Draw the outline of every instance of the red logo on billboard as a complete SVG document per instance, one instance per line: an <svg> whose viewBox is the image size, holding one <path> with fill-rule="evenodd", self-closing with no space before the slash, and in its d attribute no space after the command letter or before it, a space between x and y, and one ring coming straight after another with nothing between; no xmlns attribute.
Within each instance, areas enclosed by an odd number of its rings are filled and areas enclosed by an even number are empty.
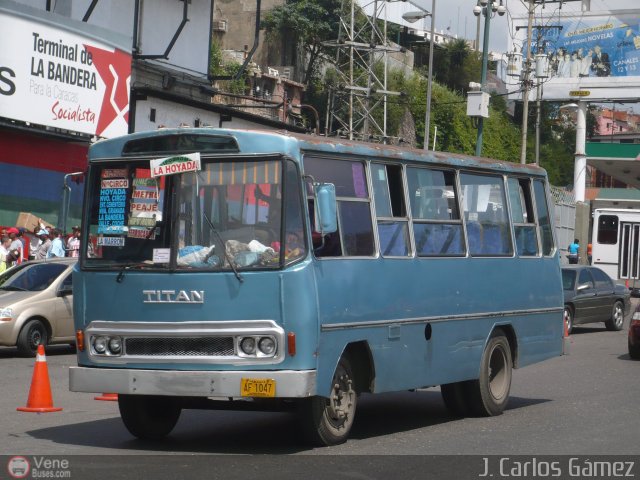
<svg viewBox="0 0 640 480"><path fill-rule="evenodd" d="M112 123L121 117L126 124L128 124L129 102L129 87L131 75L131 55L115 48L115 51L104 50L94 46L85 45L86 50L91 54L92 61L105 84L106 88L96 130L96 135L100 136Z"/></svg>

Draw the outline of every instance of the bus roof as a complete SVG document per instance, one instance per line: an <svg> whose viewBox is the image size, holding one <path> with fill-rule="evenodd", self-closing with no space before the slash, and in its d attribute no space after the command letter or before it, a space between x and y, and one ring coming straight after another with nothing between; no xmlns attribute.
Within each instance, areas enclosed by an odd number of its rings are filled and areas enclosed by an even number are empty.
<svg viewBox="0 0 640 480"><path fill-rule="evenodd" d="M144 144L146 139L150 143L163 137L192 137L196 136L225 138L230 141L221 146L219 153L255 154L284 153L298 159L300 151L310 151L328 154L337 154L392 159L400 161L421 162L471 168L479 168L512 173L521 173L529 175L546 176L545 170L533 164L523 164L480 157L445 152L429 151L414 148L354 141L340 138L319 136L280 131L206 128L182 128L164 129L135 133L111 139L101 140L92 145L89 151L89 161L144 154L153 155L159 152L151 148L127 152L128 146L133 143ZM230 150L231 141L235 143L235 148Z"/></svg>

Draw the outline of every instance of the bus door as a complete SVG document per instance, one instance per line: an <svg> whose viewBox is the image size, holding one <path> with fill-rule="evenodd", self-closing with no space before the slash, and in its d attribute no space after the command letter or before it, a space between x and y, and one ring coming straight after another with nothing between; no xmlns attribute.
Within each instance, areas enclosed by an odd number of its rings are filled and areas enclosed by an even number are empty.
<svg viewBox="0 0 640 480"><path fill-rule="evenodd" d="M640 278L639 254L640 236L640 223L621 222L621 230L619 258L619 265L618 278L628 280L636 280Z"/></svg>

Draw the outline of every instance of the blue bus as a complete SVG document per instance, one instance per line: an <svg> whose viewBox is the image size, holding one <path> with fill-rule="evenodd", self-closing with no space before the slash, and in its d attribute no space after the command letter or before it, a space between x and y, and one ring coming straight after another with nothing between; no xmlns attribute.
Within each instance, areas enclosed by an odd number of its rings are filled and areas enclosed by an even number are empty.
<svg viewBox="0 0 640 480"><path fill-rule="evenodd" d="M456 416L494 416L502 413L508 401L513 369L563 354L563 299L560 264L552 230L547 176L541 168L481 158L287 133L206 128L158 130L99 141L90 148L83 217L83 246L73 279L78 366L70 368L71 391L117 393L122 421L133 436L156 439L170 434L184 408L287 409L298 415L299 428L314 445L334 445L345 441L354 422L359 395L440 386L445 405Z"/></svg>

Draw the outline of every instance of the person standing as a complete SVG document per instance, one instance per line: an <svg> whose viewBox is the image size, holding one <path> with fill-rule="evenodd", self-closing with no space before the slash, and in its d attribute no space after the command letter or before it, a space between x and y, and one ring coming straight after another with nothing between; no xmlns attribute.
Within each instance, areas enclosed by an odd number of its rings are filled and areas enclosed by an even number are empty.
<svg viewBox="0 0 640 480"><path fill-rule="evenodd" d="M18 238L20 233L18 229L14 227L7 229L8 236L11 240L11 244L9 249L11 262L14 265L21 264L24 258L23 251L24 247L22 241Z"/></svg>
<svg viewBox="0 0 640 480"><path fill-rule="evenodd" d="M76 258L79 256L80 244L80 230L79 226L74 226L72 229L72 236L68 240L67 244L67 248L68 256Z"/></svg>
<svg viewBox="0 0 640 480"><path fill-rule="evenodd" d="M41 228L36 234L40 239L41 243L38 246L35 253L35 259L42 260L46 259L52 244L52 243L49 237L49 232L46 228Z"/></svg>
<svg viewBox="0 0 640 480"><path fill-rule="evenodd" d="M11 240L8 236L2 236L0 240L0 273L3 272L7 269L7 262L9 255L9 251Z"/></svg>
<svg viewBox="0 0 640 480"><path fill-rule="evenodd" d="M65 250L64 243L61 236L61 232L56 229L52 229L52 233L53 239L51 243L51 247L47 254L47 258L61 257L65 257Z"/></svg>
<svg viewBox="0 0 640 480"><path fill-rule="evenodd" d="M569 264L577 264L578 262L579 244L579 240L575 238L573 243L569 245L568 250L568 258Z"/></svg>

